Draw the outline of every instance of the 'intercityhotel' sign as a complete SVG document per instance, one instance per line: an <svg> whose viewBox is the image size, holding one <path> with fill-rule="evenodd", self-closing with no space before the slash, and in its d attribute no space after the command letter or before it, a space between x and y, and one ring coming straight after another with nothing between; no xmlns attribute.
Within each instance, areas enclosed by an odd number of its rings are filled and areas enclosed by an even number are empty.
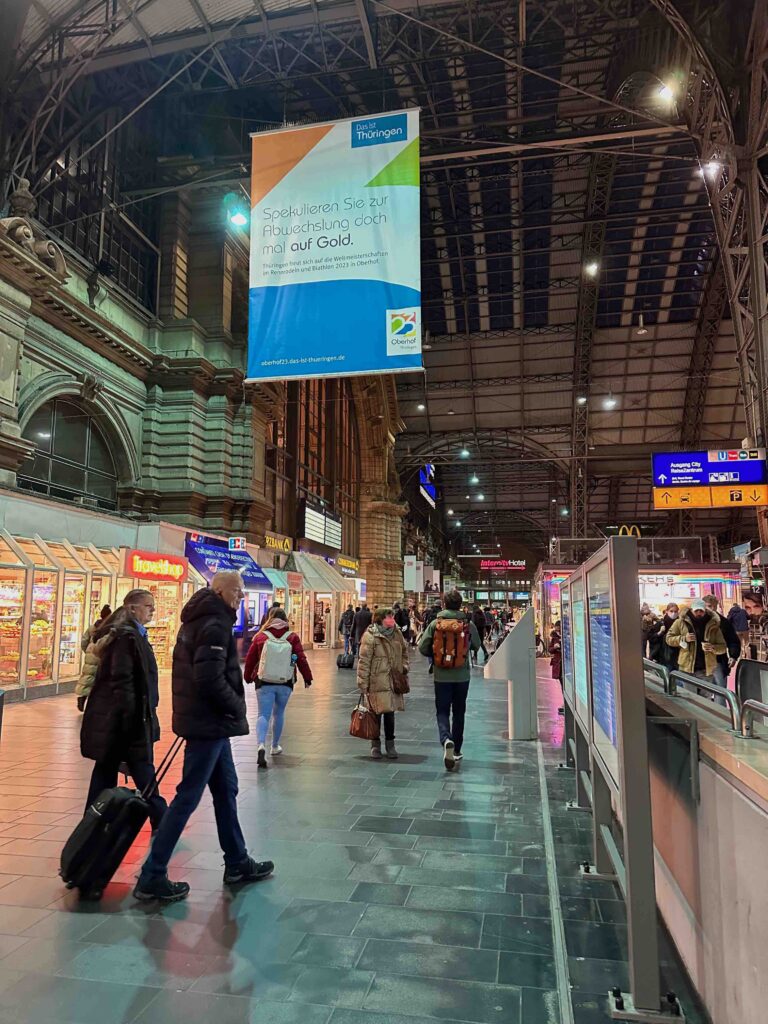
<svg viewBox="0 0 768 1024"><path fill-rule="evenodd" d="M265 534L265 547L269 550L286 554L291 553L293 549L293 542L291 538L287 536L274 533L267 531Z"/></svg>
<svg viewBox="0 0 768 1024"><path fill-rule="evenodd" d="M480 570L494 572L503 571L523 571L526 567L526 563L524 559L514 559L510 560L504 559L483 559L480 563Z"/></svg>
<svg viewBox="0 0 768 1024"><path fill-rule="evenodd" d="M188 561L184 557L132 549L125 549L123 564L123 571L124 575L138 579L148 580L156 582L165 582L180 583L186 581L188 573Z"/></svg>

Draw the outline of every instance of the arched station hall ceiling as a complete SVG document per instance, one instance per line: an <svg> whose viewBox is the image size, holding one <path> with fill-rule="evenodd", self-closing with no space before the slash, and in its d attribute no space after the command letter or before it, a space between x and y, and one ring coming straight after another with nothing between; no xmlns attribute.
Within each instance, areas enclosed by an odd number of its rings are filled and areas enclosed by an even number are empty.
<svg viewBox="0 0 768 1024"><path fill-rule="evenodd" d="M14 175L26 174L38 190L80 168L107 131L117 147L142 139L120 170L120 192L135 199L160 188L246 180L248 132L273 124L322 120L417 105L422 109L422 254L426 376L399 380L400 410L408 429L398 440L398 461L403 474L427 458L436 463L445 505L515 534L589 531L612 522L672 522L650 508L649 453L655 449L729 446L759 426L761 366L754 353L752 296L745 276L735 147L768 136L765 114L750 120L767 88L745 89L745 68L767 51L768 20L753 0L385 0L118 0L31 0L3 38L13 54L7 78L7 162ZM753 535L754 515L721 509L697 512L696 531ZM577 520L552 515L565 507Z"/></svg>

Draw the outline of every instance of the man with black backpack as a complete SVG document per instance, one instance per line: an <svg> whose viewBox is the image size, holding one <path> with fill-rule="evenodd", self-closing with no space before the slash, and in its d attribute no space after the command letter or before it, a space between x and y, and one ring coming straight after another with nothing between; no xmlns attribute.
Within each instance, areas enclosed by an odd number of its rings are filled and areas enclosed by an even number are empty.
<svg viewBox="0 0 768 1024"><path fill-rule="evenodd" d="M463 598L460 592L455 590L445 595L445 607L424 631L419 646L420 653L433 660L436 714L440 739L444 752L444 765L451 772L463 756L462 750L466 704L470 680L470 654L481 649L482 641L474 622L468 621L461 611Z"/></svg>

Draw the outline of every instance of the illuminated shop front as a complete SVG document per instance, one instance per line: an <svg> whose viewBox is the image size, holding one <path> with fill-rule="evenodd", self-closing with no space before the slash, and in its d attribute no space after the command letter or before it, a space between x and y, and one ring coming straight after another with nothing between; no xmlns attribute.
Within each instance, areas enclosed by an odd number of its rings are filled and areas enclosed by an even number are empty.
<svg viewBox="0 0 768 1024"><path fill-rule="evenodd" d="M300 618L295 607L292 620L293 626L300 634L303 643L312 647L329 648L339 646L338 625L342 613L349 603L353 605L356 597L352 580L345 579L322 557L305 552L294 552L289 560L290 571L286 575L302 578L301 614Z"/></svg>
<svg viewBox="0 0 768 1024"><path fill-rule="evenodd" d="M697 567L687 566L678 570L673 567L655 567L640 564L638 576L638 610L643 602L647 603L656 614L661 616L670 602L688 606L692 600L713 594L719 599L721 611L726 614L734 602L739 602L741 593L741 565L729 562L705 564ZM547 636L561 616L560 586L575 570L576 566L554 566L542 564L537 571L534 592L534 603L537 621L542 630L542 635Z"/></svg>
<svg viewBox="0 0 768 1024"><path fill-rule="evenodd" d="M155 595L156 615L148 629L161 669L169 667L182 604L204 580L191 578L185 558L133 549L99 549L92 545L75 545L64 540L56 541L12 536L8 531L0 531L0 687L22 696L33 686L47 693L72 688L81 671L83 632L96 621L105 603L116 609L130 589L143 586Z"/></svg>

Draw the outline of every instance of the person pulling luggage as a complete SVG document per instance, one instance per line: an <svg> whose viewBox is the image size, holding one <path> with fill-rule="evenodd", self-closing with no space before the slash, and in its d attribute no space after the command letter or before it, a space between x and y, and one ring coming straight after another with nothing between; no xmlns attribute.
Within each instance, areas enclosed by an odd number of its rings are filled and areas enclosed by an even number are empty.
<svg viewBox="0 0 768 1024"><path fill-rule="evenodd" d="M84 710L80 739L82 756L95 761L86 802L86 812L102 791L117 786L119 764L124 762L138 789L143 790L153 782L155 775L153 747L160 737L160 729L156 711L159 701L158 668L146 627L154 616L155 602L151 591L136 588L127 594L121 607L94 628L77 688L79 709ZM167 803L157 791L148 798L152 831L156 832L167 810Z"/></svg>
<svg viewBox="0 0 768 1024"><path fill-rule="evenodd" d="M230 738L249 734L243 682L235 639L232 630L244 592L242 578L236 570L216 573L209 588L196 592L181 611L181 624L173 654L172 690L173 694L173 733L186 739L183 773L176 794L157 832L133 893L137 900L171 902L186 898L191 888L187 882L172 882L167 875L168 864L179 839L208 786L213 800L218 836L224 855L224 885L254 882L268 877L275 868L271 861L257 862L249 856L237 814L238 779L231 748Z"/></svg>
<svg viewBox="0 0 768 1024"><path fill-rule="evenodd" d="M273 721L271 751L272 756L283 753L280 744L286 707L293 691L297 668L303 677L305 688L312 686L313 676L299 636L290 630L286 614L281 608L277 608L254 639L245 664L245 681L256 685L259 713L257 724L257 738L258 744L257 763L259 768L268 769L265 744L270 722Z"/></svg>

